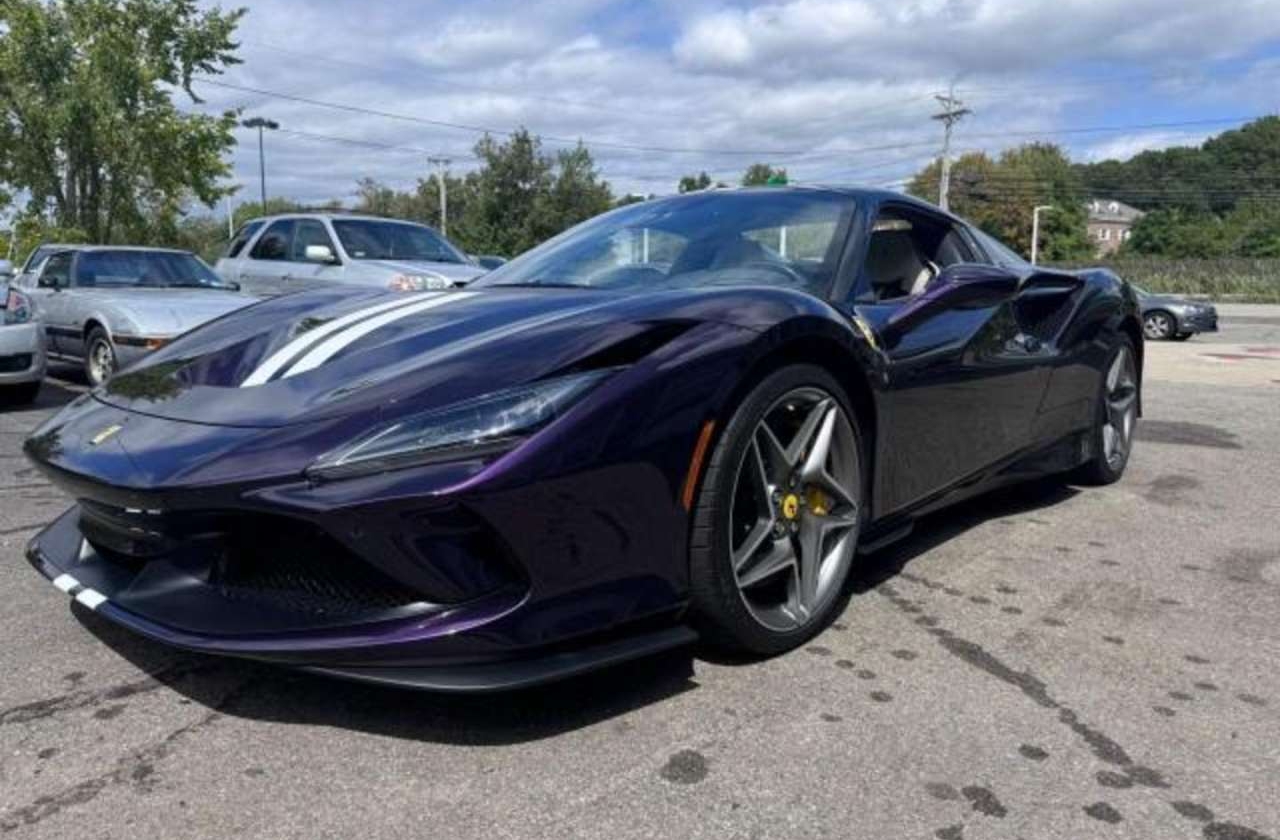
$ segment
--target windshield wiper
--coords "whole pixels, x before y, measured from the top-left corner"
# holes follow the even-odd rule
[[[563,282],[546,282],[529,281],[525,282],[496,283],[487,285],[490,288],[568,288],[588,290],[599,290],[600,287],[593,287],[580,284]]]

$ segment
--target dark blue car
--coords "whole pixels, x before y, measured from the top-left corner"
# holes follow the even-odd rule
[[[28,558],[53,584],[111,621],[173,646],[287,664],[358,679],[445,690],[486,690],[540,682],[702,638],[755,655],[777,654],[812,638],[844,605],[846,579],[859,554],[905,534],[919,515],[1004,482],[1055,472],[1089,484],[1116,481],[1125,469],[1138,413],[1143,341],[1138,303],[1130,287],[1107,271],[1064,272],[1032,268],[957,218],[895,193],[842,189],[771,188],[704,192],[632,205],[586,222],[459,290],[410,295],[334,287],[265,301],[200,327],[64,409],[26,441],[26,454],[78,503],[31,542]]]

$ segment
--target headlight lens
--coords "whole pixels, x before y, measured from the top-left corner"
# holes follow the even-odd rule
[[[433,274],[396,274],[387,285],[391,291],[408,292],[443,289],[450,288],[451,284],[446,278]]]
[[[31,320],[33,307],[30,298],[25,294],[10,287],[4,301],[3,323],[7,325],[25,323]]]
[[[309,478],[319,480],[374,473],[409,465],[492,456],[511,449],[524,437],[556,419],[613,370],[600,370],[566,376],[534,383],[487,395],[413,417],[380,428],[320,458],[306,472]]]

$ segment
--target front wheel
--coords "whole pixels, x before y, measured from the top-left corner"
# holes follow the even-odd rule
[[[710,458],[693,513],[690,556],[692,618],[710,642],[757,655],[774,655],[799,645],[820,631],[842,603],[841,595],[854,558],[866,492],[862,443],[856,419],[840,386],[824,369],[808,365],[794,365],[775,371],[752,389],[729,419]]]
[[[84,370],[86,378],[92,387],[96,387],[102,384],[114,374],[117,366],[117,359],[113,344],[105,331],[100,327],[94,327],[87,336],[84,363]]]
[[[1121,339],[1109,358],[1101,384],[1093,434],[1093,458],[1078,470],[1076,478],[1086,484],[1103,485],[1114,483],[1123,475],[1130,455],[1136,426],[1139,389],[1135,352],[1131,341],[1126,337]]]

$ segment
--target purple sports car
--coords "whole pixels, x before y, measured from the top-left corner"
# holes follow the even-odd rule
[[[491,690],[542,682],[702,638],[759,656],[780,653],[815,635],[844,605],[846,581],[860,554],[905,534],[919,515],[1001,483],[1056,473],[1089,483],[1115,482],[1125,470],[1139,409],[1143,340],[1138,305],[1131,287],[1106,271],[1063,272],[1034,268],[958,218],[895,193],[833,188],[769,188],[704,192],[628,206],[584,223],[459,290],[408,295],[347,287],[312,291],[268,300],[201,326],[68,406],[29,437],[25,453],[77,503],[31,542],[27,556],[38,570],[84,607],[145,636],[187,649],[276,662],[356,679],[443,690]]]

